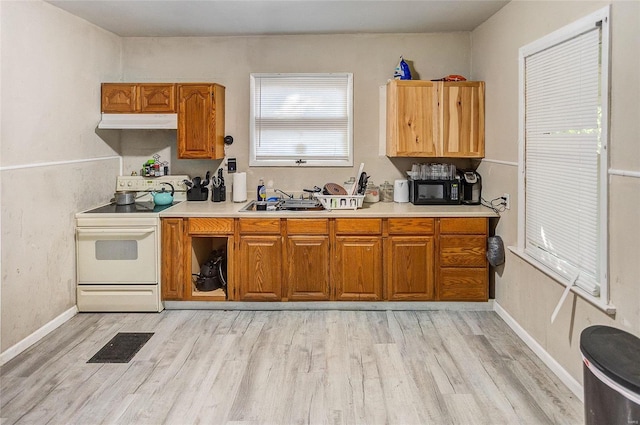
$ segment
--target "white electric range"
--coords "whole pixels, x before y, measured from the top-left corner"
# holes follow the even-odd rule
[[[114,202],[76,214],[77,302],[78,310],[82,312],[162,312],[160,263],[161,255],[161,234],[159,212],[185,200],[187,188],[183,181],[189,176],[172,175],[159,177],[121,176],[116,177],[116,191],[137,191],[135,203],[128,205],[118,205]],[[174,204],[164,206],[156,206],[152,201],[151,191],[161,191],[164,186],[166,191],[170,187],[164,183],[170,183],[174,188]]]

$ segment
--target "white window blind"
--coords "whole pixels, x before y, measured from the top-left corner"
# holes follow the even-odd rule
[[[550,45],[543,43],[523,55],[524,75],[524,149],[521,148],[521,166],[524,172],[524,221],[524,251],[568,281],[595,296],[600,294],[601,283],[606,282],[607,270],[606,231],[606,191],[607,177],[606,138],[607,108],[603,108],[603,102],[607,102],[606,84],[603,84],[601,54],[602,22],[591,22],[586,28],[578,27]]]
[[[294,166],[298,165],[331,166],[353,166],[352,119],[352,73],[333,73],[329,74],[251,74],[251,155],[250,166]]]

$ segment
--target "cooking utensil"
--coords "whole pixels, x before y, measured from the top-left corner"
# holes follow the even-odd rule
[[[323,194],[328,195],[347,195],[347,191],[341,186],[335,183],[327,183],[326,185],[325,183],[323,190]]]
[[[168,185],[171,189],[170,193],[166,191],[164,187],[162,188],[160,192],[156,192],[152,191],[151,194],[154,204],[162,206],[165,205],[171,205],[173,202],[173,197],[175,190],[172,184],[166,182],[162,182],[163,185]]]
[[[114,200],[117,206],[129,205],[134,203],[136,198],[136,193],[138,192],[132,191],[121,191],[119,192],[115,192],[113,202]]]
[[[367,183],[369,178],[365,172],[361,172],[359,179],[358,184],[357,194],[361,195],[365,194],[366,190]]]
[[[193,182],[194,188],[199,188],[201,185],[201,177],[198,176],[193,178]]]
[[[183,179],[183,183],[188,187],[191,188],[193,185],[191,181],[185,179],[184,181]]]
[[[208,186],[210,181],[210,173],[211,172],[207,171],[205,176],[205,180],[202,182],[202,186]]]
[[[309,193],[309,196],[311,196],[311,194],[318,193],[322,192],[322,189],[315,185],[313,189],[303,189],[304,192]]]
[[[218,170],[218,177],[220,182],[219,191],[218,189],[219,195],[219,200],[224,202],[225,200],[226,202],[226,190],[225,183],[223,175],[223,171],[221,167]]]

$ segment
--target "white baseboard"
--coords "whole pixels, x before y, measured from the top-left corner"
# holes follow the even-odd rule
[[[73,307],[64,312],[22,340],[0,354],[0,365],[3,365],[24,351],[70,319],[78,313],[77,307],[73,305]]]
[[[500,306],[498,302],[494,302],[494,310],[520,338],[543,362],[570,390],[579,400],[583,402],[584,395],[583,390],[583,386],[560,365],[537,341],[522,328],[514,318],[510,316],[506,310]]]

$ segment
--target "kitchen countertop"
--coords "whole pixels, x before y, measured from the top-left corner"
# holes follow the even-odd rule
[[[457,205],[417,206],[410,203],[381,202],[375,203],[364,203],[362,208],[356,210],[286,211],[273,211],[239,212],[250,200],[244,202],[236,203],[230,201],[214,203],[209,201],[184,201],[159,213],[161,218],[198,217],[220,217],[249,218],[266,217],[327,218],[346,217],[350,218],[359,217],[488,217],[488,218],[500,216],[490,209],[479,205]]]

